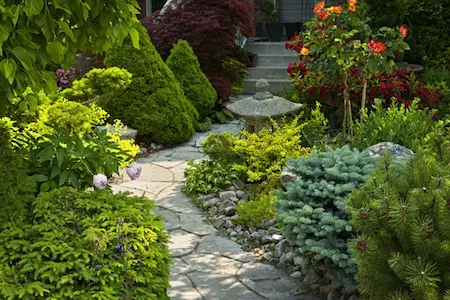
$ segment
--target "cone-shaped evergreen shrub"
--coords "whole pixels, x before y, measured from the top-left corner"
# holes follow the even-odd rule
[[[154,203],[143,197],[131,197],[123,193],[115,195],[109,190],[101,190],[81,192],[71,188],[62,188],[48,193],[41,193],[33,203],[34,216],[31,222],[22,223],[0,232],[0,298],[33,300],[50,299],[109,299],[113,300],[130,299],[167,300],[166,290],[169,286],[170,265],[171,259],[167,244],[169,236],[163,229],[162,218],[150,214],[155,207]]]
[[[28,217],[28,207],[34,198],[34,193],[37,193],[36,185],[27,175],[27,173],[23,165],[23,160],[8,147],[10,141],[10,137],[6,123],[6,119],[0,119],[0,221],[1,219],[0,230],[10,221],[16,221],[21,222]]]
[[[127,70],[133,75],[131,84],[125,89],[116,93],[109,99],[101,102],[104,109],[108,111],[112,119],[120,119],[125,124],[137,129],[141,135],[149,136],[154,142],[164,144],[176,144],[186,141],[194,134],[194,125],[198,118],[198,114],[193,105],[187,100],[179,83],[157,52],[151,42],[146,29],[138,23],[136,27],[140,36],[139,41],[140,49],[135,48],[130,37],[125,40],[122,46],[111,49],[107,54],[105,60],[107,67],[119,67]]]
[[[208,79],[201,69],[197,58],[188,42],[184,40],[181,40],[173,47],[167,60],[166,63],[172,71],[176,78],[180,83],[186,96],[197,110],[201,118],[204,118],[209,113],[214,106],[217,98],[217,93]]]
[[[297,255],[310,258],[314,265],[322,265],[326,271],[325,275],[333,284],[337,288],[343,287],[344,291],[350,292],[356,290],[354,275],[356,271],[356,267],[347,247],[348,239],[352,238],[353,230],[345,207],[347,195],[365,182],[367,176],[372,170],[374,166],[374,159],[346,146],[342,148],[319,153],[314,151],[309,158],[300,158],[288,161],[288,167],[290,171],[298,176],[298,180],[288,184],[286,192],[279,191],[275,192],[279,199],[277,206],[277,219],[282,226],[284,233],[291,245],[295,246]]]
[[[419,153],[412,159],[402,164],[393,163],[387,156],[363,187],[353,192],[349,198],[348,207],[352,224],[358,233],[358,237],[351,242],[351,250],[356,260],[358,288],[361,294],[370,299],[437,299],[450,299],[450,222],[450,170],[447,164],[442,164],[433,155]]]

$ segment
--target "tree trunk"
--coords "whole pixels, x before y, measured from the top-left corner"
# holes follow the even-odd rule
[[[362,123],[364,120],[364,113],[366,101],[367,91],[367,77],[368,76],[364,77],[363,87],[362,96],[361,108],[360,115],[360,122]]]

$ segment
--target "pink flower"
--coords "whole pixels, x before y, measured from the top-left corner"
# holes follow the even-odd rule
[[[126,171],[128,175],[131,179],[131,180],[135,180],[139,178],[140,177],[142,172],[142,168],[139,164],[135,163],[131,163],[127,168]]]
[[[108,182],[107,177],[103,174],[98,174],[93,177],[93,185],[98,189],[103,189],[107,186]]]

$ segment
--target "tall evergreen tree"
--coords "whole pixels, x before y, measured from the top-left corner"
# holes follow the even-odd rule
[[[102,105],[112,118],[121,120],[126,124],[138,130],[139,134],[149,136],[155,143],[170,144],[179,144],[189,139],[194,133],[194,126],[198,118],[198,113],[194,107],[186,98],[180,85],[171,71],[163,61],[151,42],[146,29],[139,23],[135,26],[139,33],[139,43],[140,49],[135,48],[130,37],[126,38],[122,46],[111,49],[106,56],[105,61],[106,67],[119,67],[127,70],[133,75],[131,84],[127,88],[116,93],[109,99],[103,101]]]
[[[198,111],[201,118],[205,118],[214,106],[217,98],[217,93],[208,79],[201,69],[197,58],[188,42],[184,40],[181,40],[173,47],[166,63],[172,71],[176,78],[180,83],[186,96]]]

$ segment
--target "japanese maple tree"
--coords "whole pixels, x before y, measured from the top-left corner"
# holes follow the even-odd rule
[[[227,64],[227,59],[231,58],[243,63],[247,63],[247,57],[242,49],[236,43],[236,32],[240,31],[244,36],[252,36],[254,29],[254,15],[255,5],[253,0],[173,0],[170,4],[150,17],[144,18],[143,23],[149,31],[153,43],[163,58],[168,56],[173,45],[182,39],[188,41],[199,60],[202,70],[206,74],[218,93],[220,99],[226,99],[232,92],[233,81],[242,80],[239,70],[235,70],[237,64]]]

